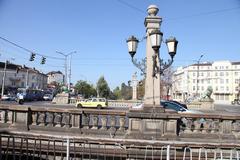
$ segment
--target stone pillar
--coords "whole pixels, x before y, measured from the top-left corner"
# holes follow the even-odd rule
[[[147,10],[148,14],[149,15],[145,18],[145,22],[144,22],[146,29],[146,42],[147,40],[146,49],[146,58],[147,56],[146,65],[146,73],[145,88],[144,107],[147,107],[160,106],[160,73],[158,73],[157,72],[156,77],[152,77],[153,71],[153,58],[152,58],[155,53],[155,52],[152,48],[152,47],[149,35],[150,32],[155,29],[159,29],[160,31],[160,27],[162,20],[162,18],[158,16],[157,15],[159,9],[154,5],[150,5]],[[156,66],[160,67],[160,65],[158,61],[157,62]]]
[[[133,88],[132,95],[132,100],[137,100],[137,88],[138,82],[136,72],[135,72],[132,77],[132,90]]]

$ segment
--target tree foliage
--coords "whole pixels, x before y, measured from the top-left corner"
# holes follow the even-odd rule
[[[122,83],[121,86],[121,95],[122,99],[127,100],[133,99],[132,98],[132,87],[129,85],[124,84],[126,83]]]
[[[85,81],[81,80],[80,80],[76,83],[75,88],[76,92],[79,94],[80,94],[85,98],[87,98],[92,97],[97,95],[96,89],[93,87],[94,86],[90,84]]]
[[[98,81],[97,84],[97,88],[98,96],[102,97],[109,98],[111,92],[107,82],[104,78],[104,76],[101,76]]]

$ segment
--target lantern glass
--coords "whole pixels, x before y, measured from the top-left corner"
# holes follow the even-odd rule
[[[149,34],[152,47],[154,50],[159,50],[159,49],[161,45],[163,33],[161,32],[157,29],[154,30]]]
[[[138,43],[139,42],[136,37],[132,36],[127,40],[128,47],[128,51],[132,58],[135,54],[137,49]]]
[[[173,58],[174,57],[176,53],[177,47],[178,42],[175,37],[170,37],[170,38],[166,40],[167,48],[168,46],[168,51],[171,57]]]

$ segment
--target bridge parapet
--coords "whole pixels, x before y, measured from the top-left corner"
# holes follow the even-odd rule
[[[236,115],[229,115],[225,114],[221,115],[217,114],[181,114],[181,117],[179,123],[179,136],[183,138],[197,138],[201,139],[203,138],[207,140],[208,139],[226,141],[231,142],[229,141],[235,142],[235,140],[240,140],[240,115],[234,114]]]
[[[183,140],[215,142],[217,138],[219,142],[231,142],[235,143],[240,141],[240,115],[228,115],[226,114],[222,115],[210,113],[198,114],[183,113],[181,114],[174,112],[170,112],[166,111],[161,113],[145,113],[141,110],[133,111],[129,110],[85,109],[71,109],[49,108],[34,108],[30,106],[21,106],[17,105],[8,106],[0,105],[0,112],[1,110],[0,125],[2,130],[15,129],[19,130],[32,131],[36,130],[37,131],[56,132],[60,134],[66,133],[70,133],[73,135],[92,135],[102,137],[109,137],[144,139],[167,139],[185,141]]]

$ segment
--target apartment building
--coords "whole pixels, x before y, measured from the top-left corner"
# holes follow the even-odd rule
[[[51,84],[53,82],[57,82],[59,84],[63,84],[66,82],[64,81],[65,77],[64,74],[60,71],[52,71],[48,73],[47,72],[48,80],[48,84]]]
[[[220,61],[216,61],[211,63],[208,62],[204,63],[194,64],[184,67],[179,67],[174,73],[173,78],[172,93],[172,97],[179,100],[184,101],[190,97],[192,97],[195,95],[200,95],[200,98],[204,94],[209,86],[211,86],[213,90],[212,98],[214,99],[215,103],[230,103],[234,98],[238,98],[240,90],[240,62]]]
[[[0,62],[0,85],[2,88],[4,71],[5,73],[5,83],[4,87],[7,91],[7,89],[26,88],[41,89],[45,89],[47,86],[47,75],[43,73],[42,73],[34,68],[30,68],[25,66],[16,65],[16,64],[7,63],[5,71],[5,64],[4,62]]]

